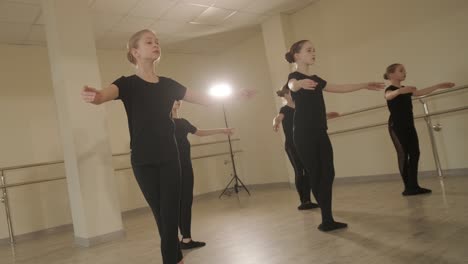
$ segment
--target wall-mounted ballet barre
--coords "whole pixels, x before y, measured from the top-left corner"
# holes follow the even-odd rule
[[[4,204],[7,223],[8,228],[9,238],[10,244],[15,245],[15,238],[13,229],[10,209],[7,189],[15,187],[35,184],[54,181],[63,180],[67,177],[55,177],[47,179],[41,180],[29,181],[11,184],[7,184],[5,178],[5,172],[8,171],[23,169],[37,167],[41,167],[60,164],[64,164],[64,160],[58,160],[47,162],[35,163],[23,165],[12,166],[0,168],[0,188],[2,191],[1,195],[0,200]],[[220,153],[216,153],[207,155],[193,157],[190,159],[194,160],[212,157],[230,155],[230,152],[224,152]],[[228,140],[220,140],[216,141],[212,141],[203,143],[193,144],[192,147],[196,147],[228,142]],[[131,153],[118,153],[111,155],[114,157],[128,155]],[[114,171],[119,171],[131,169],[131,167],[120,168],[114,169]],[[232,153],[241,153],[243,150],[236,150]],[[241,141],[237,138],[235,139],[231,139],[231,141]]]
[[[450,109],[433,112],[431,113],[427,104],[427,98],[446,94],[468,89],[467,85],[458,87],[427,95],[413,98],[413,100],[417,100],[423,105],[424,114],[415,116],[414,119],[419,119],[424,118],[427,126],[430,138],[431,146],[434,160],[439,177],[443,177],[443,174],[441,166],[435,138],[434,131],[439,132],[441,128],[440,124],[434,125],[432,123],[431,117],[434,116],[450,113],[460,112],[468,109],[468,106],[463,106]],[[367,125],[355,127],[347,129],[340,130],[329,132],[329,135],[335,135],[355,131],[372,128],[388,125],[388,121]],[[357,110],[341,114],[340,117],[366,112],[387,107],[387,104],[364,108]]]
[[[386,122],[381,122],[368,125],[360,126],[355,127],[347,129],[333,131],[328,133],[330,135],[342,134],[343,133],[350,132],[367,129],[377,127],[384,126],[388,125],[388,121],[384,121]],[[431,113],[430,112],[427,116],[430,117],[440,115],[448,113],[452,113],[461,111],[466,110],[468,109],[468,106],[462,106],[464,107],[459,107],[447,110],[439,111]],[[418,115],[414,117],[415,120],[423,118],[427,117],[426,116],[425,114],[421,115]],[[433,128],[439,130],[438,126],[434,125]]]
[[[230,155],[232,153],[228,152],[221,152],[223,153],[218,153],[206,155],[200,156],[191,157],[191,160],[194,160],[206,158],[220,156]],[[121,168],[115,169],[115,171],[120,171],[132,169],[132,167],[125,167]],[[234,150],[233,153],[239,153],[244,152],[241,150]]]
[[[219,140],[217,141],[213,141],[201,143],[191,144],[191,147],[196,147],[210,145],[221,143],[227,143],[230,141],[226,140]],[[119,156],[123,156],[130,155],[130,152],[123,152],[125,153],[121,153],[113,154],[114,157]],[[231,142],[238,141],[240,141],[240,139],[238,138],[234,139],[231,139]]]

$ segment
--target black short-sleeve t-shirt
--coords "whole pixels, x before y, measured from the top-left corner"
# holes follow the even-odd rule
[[[180,159],[181,163],[184,162],[189,162],[191,158],[190,149],[190,143],[187,138],[188,134],[189,133],[193,134],[197,132],[197,128],[191,124],[188,120],[181,118],[174,118],[175,128],[175,135],[177,143]]]
[[[400,94],[391,100],[387,100],[387,105],[390,112],[390,117],[389,122],[391,122],[393,126],[401,127],[414,126],[413,108],[412,101],[412,92],[407,94]],[[390,91],[394,91],[399,89],[398,87],[391,85],[385,89],[385,92]]]
[[[284,117],[282,121],[282,125],[285,136],[285,145],[289,145],[293,144],[293,122],[295,109],[287,105],[285,105],[280,109],[280,113],[284,115]]]
[[[178,159],[178,154],[177,147],[174,135],[174,123],[170,115],[174,101],[183,99],[186,92],[186,88],[177,82],[169,78],[163,77],[159,77],[159,82],[155,83],[147,82],[136,75],[132,75],[127,77],[123,76],[112,83],[119,88],[119,95],[117,99],[122,100],[127,114],[128,123],[130,135],[131,157],[132,163],[136,165],[151,164],[174,160]]]
[[[291,91],[291,96],[295,103],[294,129],[307,130],[327,129],[326,109],[323,95],[323,91],[327,84],[325,80],[316,75],[309,76],[296,71],[289,74],[288,81],[292,79],[300,80],[305,79],[311,79],[317,83],[315,90],[311,90],[301,89],[295,92]]]

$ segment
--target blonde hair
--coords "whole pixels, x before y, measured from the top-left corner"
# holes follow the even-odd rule
[[[385,80],[389,80],[389,76],[390,74],[395,72],[398,67],[402,65],[403,64],[397,63],[396,63],[389,65],[386,69],[385,74],[384,72],[383,77]]]
[[[130,38],[127,43],[127,57],[128,61],[134,65],[136,65],[137,61],[136,59],[131,52],[132,48],[138,48],[138,42],[145,33],[150,33],[156,35],[155,32],[149,29],[143,29],[133,34]]]

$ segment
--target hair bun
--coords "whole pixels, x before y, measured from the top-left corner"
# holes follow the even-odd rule
[[[294,57],[292,53],[291,52],[287,52],[285,55],[285,57],[286,61],[290,63],[294,63]]]

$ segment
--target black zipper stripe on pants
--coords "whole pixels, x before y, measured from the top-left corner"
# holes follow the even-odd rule
[[[414,189],[419,187],[417,175],[418,173],[418,166],[420,155],[419,142],[417,132],[414,126],[405,126],[399,127],[395,126],[392,122],[389,122],[388,129],[397,153],[398,162],[399,166],[399,170],[404,183],[405,189],[409,190]]]
[[[191,161],[182,161],[181,164],[181,183],[182,181],[181,188],[180,211],[180,217],[179,226],[181,234],[183,238],[191,238],[191,228],[192,212],[193,196],[194,180],[194,176],[193,169]]]
[[[299,129],[295,129],[294,134],[294,142],[300,158],[309,176],[313,194],[321,209],[322,218],[322,222],[332,222],[334,221],[332,213],[332,187],[335,175],[333,159],[333,149],[328,135],[326,129],[311,130]]]
[[[311,189],[310,180],[308,175],[300,159],[296,149],[294,145],[290,144],[285,144],[285,150],[292,165],[294,170],[295,176],[295,181],[296,189],[299,195],[300,201],[303,204],[311,201],[311,193],[310,195]]]
[[[139,186],[155,217],[161,240],[161,251],[164,264],[175,264],[181,261],[183,257],[180,248],[178,236],[179,207],[181,178],[180,177],[180,164],[178,160],[152,165],[144,165],[132,166],[135,177]]]

